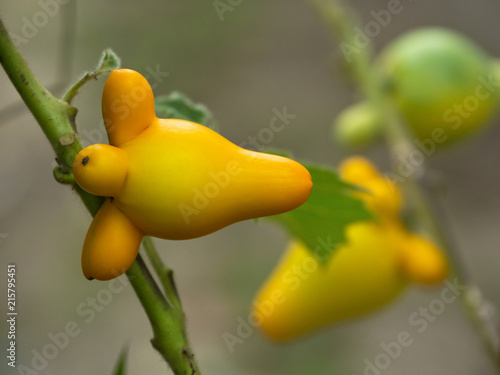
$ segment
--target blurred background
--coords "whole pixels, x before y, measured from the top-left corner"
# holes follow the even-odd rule
[[[0,14],[10,32],[26,37],[19,49],[40,81],[60,94],[86,70],[94,68],[104,48],[112,48],[122,59],[122,66],[146,74],[161,71],[158,80],[150,79],[156,96],[179,89],[195,101],[206,104],[218,120],[220,133],[238,145],[268,126],[275,109],[287,108],[287,112],[296,115],[284,131],[275,134],[268,147],[290,150],[296,159],[336,166],[349,152],[334,144],[330,135],[331,121],[345,107],[359,100],[359,93],[344,72],[339,45],[306,1],[243,1],[218,14],[213,1],[65,1],[0,1]],[[70,321],[77,325],[79,334],[47,361],[41,374],[110,374],[124,344],[129,346],[128,374],[171,373],[166,364],[150,345],[151,327],[130,285],[125,285],[85,280],[80,269],[81,247],[91,218],[77,196],[52,178],[54,155],[46,139],[2,70],[0,74],[0,259],[1,311],[6,305],[6,264],[15,262],[17,271],[17,364],[31,367],[32,356],[52,342],[49,335],[64,331]],[[164,261],[173,268],[187,317],[189,337],[203,374],[225,375],[304,374],[363,374],[366,364],[384,351],[380,346],[396,340],[400,331],[411,331],[408,317],[440,296],[441,287],[427,291],[413,286],[388,308],[366,317],[335,326],[289,345],[275,345],[256,331],[229,350],[223,338],[225,332],[236,335],[239,319],[247,319],[253,296],[277,262],[287,242],[287,235],[272,223],[241,222],[204,238],[180,242],[155,240]],[[434,154],[427,161],[430,169],[441,176],[446,192],[435,208],[446,217],[445,227],[454,237],[467,274],[493,303],[500,305],[498,258],[500,197],[500,172],[496,161],[500,159],[500,116],[492,125],[469,143]],[[412,331],[413,341],[381,374],[492,374],[496,372],[458,302],[449,304],[421,335]],[[398,35],[415,27],[435,25],[449,27],[466,34],[492,56],[500,56],[498,19],[500,3],[493,0],[444,0],[440,2],[401,0],[402,8],[370,43],[376,51]],[[77,124],[86,144],[104,141],[100,106],[104,77],[85,86],[73,103],[78,109]],[[364,23],[372,19],[370,12],[388,8],[388,0],[369,1],[353,0],[348,2]],[[381,145],[364,152],[387,171],[387,150]],[[6,323],[2,318],[0,347],[7,348]],[[18,373],[2,363],[1,373]]]

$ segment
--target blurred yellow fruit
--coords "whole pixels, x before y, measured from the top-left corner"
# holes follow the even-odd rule
[[[436,285],[445,279],[448,270],[446,258],[434,244],[407,231],[399,219],[401,195],[397,186],[389,185],[371,162],[361,157],[352,157],[342,163],[339,170],[345,180],[367,190],[359,194],[377,218],[375,221],[353,223],[346,227],[346,242],[337,248],[326,262],[321,256],[297,241],[291,241],[281,260],[258,293],[253,304],[253,314],[259,317],[260,328],[269,337],[277,341],[286,341],[295,339],[333,323],[360,316],[382,307],[397,297],[410,281],[426,285]]]

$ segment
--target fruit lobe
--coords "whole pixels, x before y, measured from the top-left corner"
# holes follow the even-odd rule
[[[146,79],[140,74],[132,70],[126,69],[116,69],[109,76],[103,88],[102,105],[102,114],[110,145],[119,146],[124,143],[129,141],[146,129],[155,118],[154,97],[151,87]]]
[[[96,144],[87,147],[78,154],[73,163],[73,172],[76,181],[81,188],[92,194],[100,196],[118,196],[123,188],[128,171],[128,162],[127,155],[122,149],[103,144]]]
[[[406,252],[403,263],[404,271],[408,278],[414,282],[424,285],[435,285],[442,281],[447,275],[448,271],[447,262],[442,252],[431,242],[423,238],[411,234],[404,244]]]
[[[84,275],[87,279],[108,280],[112,279],[120,275],[130,267],[136,258],[143,235],[135,226],[133,226],[123,213],[116,208],[111,199],[107,199],[96,215],[88,231],[84,242],[82,254],[82,268]]]

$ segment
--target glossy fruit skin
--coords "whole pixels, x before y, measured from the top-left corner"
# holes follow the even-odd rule
[[[156,118],[154,107],[154,97],[153,92],[147,80],[140,73],[127,69],[117,69],[112,72],[106,81],[103,89],[102,104],[102,114],[110,145],[119,146],[133,139],[147,128]]]
[[[377,63],[390,96],[419,140],[432,140],[435,136],[434,129],[442,129],[446,138],[442,145],[452,144],[457,140],[468,137],[479,130],[489,122],[498,110],[500,94],[499,77],[493,60],[472,41],[452,30],[428,27],[406,33],[387,46],[379,55]]]
[[[127,154],[121,149],[105,144],[95,144],[85,148],[85,152],[80,152],[77,156],[74,161],[75,179],[79,186],[86,191],[92,191],[92,194],[102,196],[116,196],[120,194],[123,188],[128,172],[128,161]]]
[[[134,261],[137,255],[143,235],[113,203],[111,198],[108,198],[96,215],[91,224],[84,242],[82,254],[82,271],[87,279],[109,280],[120,275],[128,269]]]
[[[346,228],[346,243],[338,247],[326,263],[321,263],[314,253],[297,241],[290,242],[278,265],[258,293],[253,304],[253,313],[260,318],[260,328],[272,340],[279,342],[294,340],[333,323],[362,316],[386,305],[397,297],[411,281],[431,286],[438,284],[447,276],[447,261],[443,254],[432,242],[408,232],[399,219],[399,211],[402,200],[399,190],[384,179],[372,163],[362,157],[352,157],[342,163],[339,170],[346,181],[368,189],[369,185],[378,187],[371,196],[368,192],[358,193],[377,217],[375,221],[353,223]]]
[[[288,158],[246,150],[239,147],[205,126],[182,120],[155,118],[154,100],[151,88],[143,76],[132,70],[120,69],[112,72],[105,84],[103,94],[103,115],[110,145],[92,145],[82,150],[75,159],[73,170],[76,182],[89,193],[109,197],[94,219],[86,238],[82,256],[82,267],[87,278],[106,280],[118,276],[117,270],[124,272],[136,257],[142,236],[148,235],[171,240],[190,239],[206,235],[239,221],[282,213],[296,208],[307,200],[312,186],[311,176],[305,167]],[[117,249],[114,242],[125,249]]]

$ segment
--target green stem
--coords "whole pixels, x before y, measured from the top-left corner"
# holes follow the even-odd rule
[[[2,22],[0,20],[0,62],[13,84],[41,127],[52,146],[58,157],[61,153],[61,146],[58,139],[66,133],[72,132],[71,126],[66,126],[74,121],[77,112],[75,108],[59,100],[49,92],[40,83],[34,76],[12,42]],[[77,149],[81,146],[75,136],[75,142],[71,145],[67,145],[68,149]],[[61,160],[64,167],[71,171],[70,160]]]
[[[72,127],[77,112],[75,108],[57,98],[45,89],[35,77],[14,45],[7,32],[2,21],[0,19],[0,62],[14,86],[40,126],[49,141],[57,156],[61,173],[71,173],[74,159],[82,147]],[[73,184],[74,189],[79,195],[91,213],[95,214],[102,203],[103,199],[87,193],[77,185]]]
[[[66,184],[71,185],[75,184],[75,179],[73,174],[71,173],[65,173],[61,171],[60,166],[56,166],[53,171],[53,175],[56,180],[57,181],[62,184]]]
[[[174,370],[176,374],[195,375],[200,373],[187,340],[185,330],[183,324],[180,324],[178,314],[176,310],[172,308],[168,300],[164,297],[149,272],[141,257],[139,256],[127,272],[128,277],[141,302],[152,325],[154,336],[152,343]]]
[[[65,182],[69,182],[80,197],[91,214],[95,215],[103,202],[103,198],[92,195],[82,190],[71,178],[73,160],[82,147],[73,129],[77,110],[64,100],[59,100],[42,86],[30,70],[10,38],[0,18],[0,62],[14,86],[42,129],[56,153],[59,165],[56,176]],[[163,295],[139,255],[137,259],[127,273],[129,279],[151,322],[154,334],[153,345],[168,362],[175,374],[200,374],[186,339],[184,319],[180,319],[177,308],[173,308]],[[76,91],[70,91],[69,100],[73,97]],[[169,278],[172,282],[170,289],[175,290],[173,279]],[[149,243],[148,247],[152,248],[153,244]]]
[[[70,104],[71,102],[78,93],[79,89],[89,81],[92,80],[97,80],[99,76],[106,73],[109,73],[120,66],[120,60],[112,50],[108,49],[104,51],[98,66],[94,71],[87,72],[71,87],[68,90],[63,96],[62,101]]]
[[[78,92],[78,91],[84,84],[93,79],[97,79],[98,74],[94,74],[90,73],[86,72],[83,77],[78,80],[69,90],[69,91],[65,93],[62,99],[63,101],[68,103],[69,105],[71,102]]]
[[[142,243],[146,253],[157,274],[160,278],[165,294],[167,298],[173,307],[177,310],[179,314],[183,320],[182,306],[180,300],[173,277],[173,270],[165,266],[163,262],[157,252],[154,245],[152,238],[147,236],[143,239]]]
[[[450,240],[446,238],[436,219],[427,197],[417,180],[423,176],[425,171],[425,166],[422,162],[413,172],[411,176],[405,177],[402,186],[408,202],[411,202],[412,213],[417,220],[421,230],[429,234],[434,240],[447,254],[450,264],[450,275],[456,279],[459,284],[468,286],[467,290],[460,294],[460,299],[472,324],[494,364],[500,369],[500,352],[498,346],[498,332],[491,328],[491,323],[484,319],[481,311],[486,303],[478,298],[478,289],[467,280],[459,261],[459,257],[454,250]],[[367,46],[350,55],[351,60],[349,66],[351,72],[363,93],[372,106],[379,111],[380,117],[384,121],[385,133],[392,164],[392,170],[396,171],[401,159],[409,161],[409,156],[418,151],[407,125],[384,91],[381,78],[378,73],[372,66],[372,52]],[[356,23],[350,11],[338,0],[310,0],[317,9],[328,25],[337,35],[338,39],[352,45],[356,37],[355,30]]]

